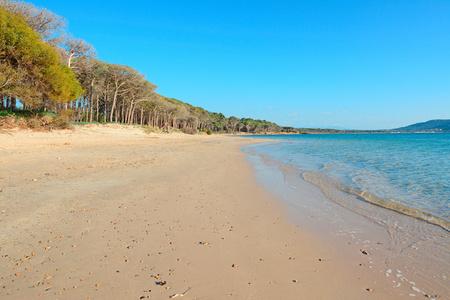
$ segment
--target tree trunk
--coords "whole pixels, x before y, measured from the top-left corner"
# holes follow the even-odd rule
[[[90,104],[90,109],[89,118],[89,122],[92,122],[93,120],[93,101],[94,103],[93,96],[93,85],[94,81],[92,79],[90,89],[90,98],[89,96]]]
[[[113,122],[113,118],[114,112],[116,106],[118,90],[117,87],[114,92],[113,101],[110,114],[110,122]]]
[[[11,110],[14,111],[16,110],[16,100],[17,102],[16,98],[12,97],[11,100]]]
[[[104,102],[104,109],[103,116],[104,122],[108,122],[107,117],[108,119],[107,109],[108,97],[109,87],[110,83],[108,82],[106,86]]]
[[[91,122],[92,124],[93,120],[93,99],[91,94],[90,101],[90,107],[89,118],[89,122]]]
[[[97,93],[96,102],[96,122],[99,122],[99,96]]]
[[[134,121],[136,114],[135,116],[135,112],[136,106],[134,106],[132,111],[131,114],[131,119],[130,124],[134,124],[135,123]]]
[[[78,123],[81,119],[81,108],[84,101],[83,100],[85,99],[78,99],[78,102],[76,106],[77,108],[77,117]]]
[[[106,119],[108,118],[107,111],[107,100],[106,102],[107,98],[107,94],[105,97],[104,110],[103,118],[105,123],[109,121]]]
[[[129,124],[129,113],[130,107],[127,107],[125,112],[124,121],[125,124]]]
[[[127,113],[127,123],[130,124],[131,124],[131,118],[133,110],[134,102],[132,99],[130,105],[128,109],[129,109]]]
[[[119,122],[122,123],[124,123],[124,105],[125,107],[124,102],[123,100],[121,108],[120,118]]]
[[[85,112],[87,111],[86,107],[87,109],[87,98],[86,96],[83,100],[82,106],[81,119],[82,123],[85,120],[87,121],[87,118],[85,119]]]

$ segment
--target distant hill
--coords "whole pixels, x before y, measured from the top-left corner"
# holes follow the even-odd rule
[[[408,126],[395,129],[393,129],[393,131],[412,132],[450,132],[450,120],[448,119],[446,120],[432,120],[425,122],[413,124]]]

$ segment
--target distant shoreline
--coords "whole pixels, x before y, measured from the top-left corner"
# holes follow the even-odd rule
[[[291,133],[293,132],[288,133],[284,132],[268,133],[237,133],[233,134],[225,133],[227,135],[232,135],[253,136],[276,135],[289,135],[318,134],[425,134],[425,133],[429,134],[442,133],[447,134],[445,133],[450,133],[450,131],[439,131],[433,132],[435,131],[414,132],[410,132],[404,131],[405,132],[393,131],[344,131],[340,132],[305,132]]]

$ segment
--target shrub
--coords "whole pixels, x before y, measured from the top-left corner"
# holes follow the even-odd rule
[[[27,128],[35,130],[44,130],[61,129],[65,129],[72,128],[70,124],[73,119],[73,111],[64,111],[59,115],[50,112],[42,111],[35,111],[27,110],[25,111],[19,110],[15,111],[1,111],[0,116],[0,125],[3,129],[20,128]]]
[[[198,131],[196,129],[192,128],[183,128],[181,131],[186,134],[190,134],[193,135],[198,133]]]

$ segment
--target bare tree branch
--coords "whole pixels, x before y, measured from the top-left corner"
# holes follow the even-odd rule
[[[58,44],[63,36],[66,29],[67,23],[65,19],[44,8],[37,7],[32,4],[21,1],[4,0],[0,0],[0,8],[4,8],[7,11],[13,12],[22,15],[28,25],[35,31],[40,34],[42,38],[52,45]]]

